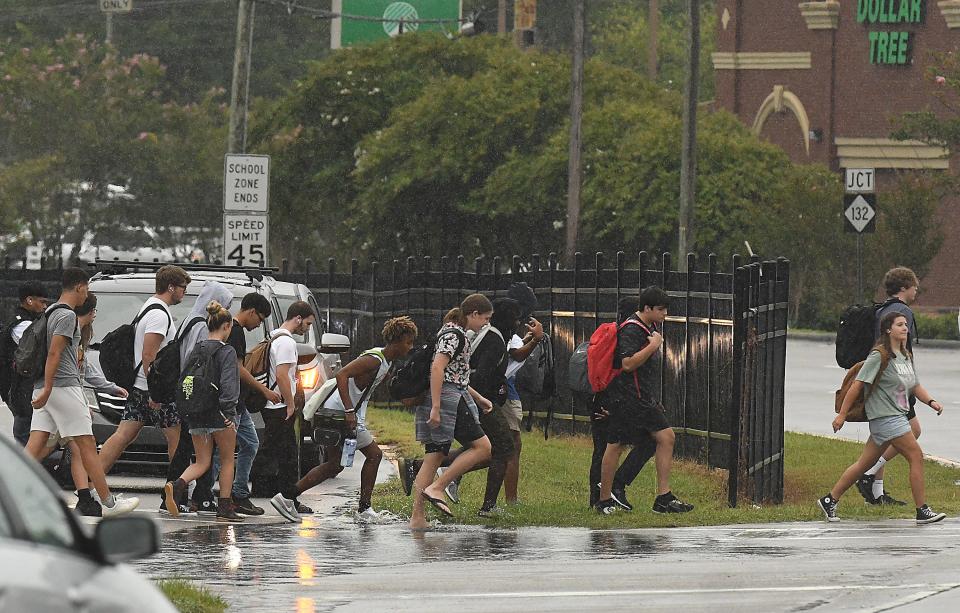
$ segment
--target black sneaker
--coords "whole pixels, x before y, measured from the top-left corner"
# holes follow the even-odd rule
[[[890,496],[885,492],[881,496],[876,499],[878,504],[884,505],[899,506],[906,506],[906,502],[898,500]]]
[[[400,458],[398,465],[399,474],[404,491],[407,496],[411,495],[413,483],[416,475],[415,461],[404,458]]]
[[[218,513],[218,506],[215,501],[209,500],[211,501],[201,501],[197,503],[196,515],[200,517],[217,517]]]
[[[480,508],[478,512],[478,517],[485,518],[497,518],[502,517],[504,513],[502,508],[496,505],[488,506],[485,505]]]
[[[880,503],[874,495],[872,490],[875,479],[875,475],[871,475],[863,474],[856,482],[856,486],[859,492],[867,504],[875,505]]]
[[[839,521],[839,518],[837,514],[838,500],[832,498],[832,497],[828,492],[828,494],[818,499],[817,502],[818,507],[823,511],[826,521],[831,522]]]
[[[661,514],[674,513],[685,513],[694,510],[694,506],[683,502],[670,493],[656,497],[652,508],[653,512]]]
[[[609,515],[613,514],[617,511],[618,507],[617,503],[612,499],[602,500],[597,502],[595,508],[598,513],[602,515]]]
[[[301,515],[307,515],[314,514],[314,510],[306,505],[302,503],[296,498],[294,498],[293,501],[297,511]]]
[[[633,505],[626,499],[625,488],[613,488],[611,494],[612,498],[617,505],[626,511],[633,511]]]
[[[233,501],[235,511],[240,514],[252,516],[259,516],[264,514],[264,509],[254,505],[249,497],[244,498],[234,498]]]
[[[91,517],[102,517],[102,505],[91,497],[85,498],[79,499],[75,507],[75,511],[82,516]]]
[[[943,520],[946,516],[944,513],[938,513],[932,510],[928,505],[925,504],[916,510],[916,523],[919,525],[933,523]]]
[[[599,500],[600,498],[600,490],[599,486],[595,487],[591,487],[590,490],[589,507],[594,508]]]

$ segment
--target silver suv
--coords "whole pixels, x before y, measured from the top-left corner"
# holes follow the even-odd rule
[[[170,308],[176,326],[188,315],[205,281],[216,281],[231,289],[235,297],[231,310],[237,311],[244,295],[257,291],[271,302],[272,314],[260,328],[246,332],[247,346],[251,349],[282,323],[288,307],[294,302],[302,300],[310,304],[316,316],[316,324],[304,335],[294,337],[299,342],[298,387],[302,388],[307,399],[341,368],[340,353],[350,350],[350,341],[346,336],[328,333],[315,298],[305,285],[275,280],[270,269],[242,269],[233,267],[178,264],[188,271],[192,279],[183,302]],[[93,337],[87,359],[98,361],[98,343],[109,332],[134,319],[142,305],[155,292],[155,269],[162,265],[133,262],[110,262],[98,261],[96,265],[99,270],[90,280],[90,290],[97,295],[98,303]],[[119,472],[164,473],[168,462],[165,437],[158,429],[146,426],[118,460],[114,470]],[[115,430],[122,416],[124,399],[86,387],[84,393],[93,415],[93,429],[98,444],[102,444]],[[307,428],[302,428],[300,451],[301,474],[320,462],[322,450],[313,441]],[[252,478],[256,488],[261,460],[259,456],[253,468]],[[255,413],[253,418],[262,440],[263,424],[261,416]]]

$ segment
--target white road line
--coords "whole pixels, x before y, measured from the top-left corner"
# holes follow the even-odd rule
[[[787,593],[876,590],[902,590],[919,589],[925,592],[937,593],[959,587],[960,584],[911,584],[891,585],[865,584],[855,585],[823,585],[767,587],[720,588],[670,589],[600,590],[506,592],[405,594],[378,595],[378,600],[383,598],[405,600],[438,599],[513,599],[591,597],[630,596],[686,595],[711,594],[766,593]],[[331,594],[326,594],[324,599],[337,598]]]
[[[864,609],[859,613],[880,613],[893,610],[897,608],[912,604],[930,597],[955,589],[955,587],[938,587],[940,588],[920,591],[909,595],[902,598],[875,608],[868,609]]]

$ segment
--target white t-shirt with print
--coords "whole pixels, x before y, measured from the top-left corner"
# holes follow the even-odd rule
[[[521,368],[525,361],[517,361],[512,358],[509,358],[505,376],[506,379],[510,379],[514,378],[518,370]],[[513,350],[521,348],[524,344],[522,339],[519,335],[514,334],[507,344],[507,349],[508,353]]]
[[[167,304],[154,296],[146,301],[138,313],[138,315],[151,305],[156,304],[162,305],[162,309],[153,309],[143,317],[137,324],[134,341],[134,365],[141,364],[145,334],[159,334],[164,337],[157,351],[169,343],[174,338],[176,330]],[[138,369],[135,387],[146,392],[148,387],[145,375],[142,366]]]
[[[295,394],[297,383],[297,370],[298,356],[297,345],[290,332],[282,328],[277,328],[271,335],[274,339],[270,347],[269,381],[270,387],[282,395],[281,389],[277,379],[277,367],[286,364],[292,365],[288,371],[289,378],[291,385],[291,389]],[[264,409],[277,409],[286,407],[285,401],[282,397],[280,403],[267,402]]]

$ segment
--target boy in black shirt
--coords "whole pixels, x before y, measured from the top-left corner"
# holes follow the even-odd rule
[[[600,498],[596,508],[600,514],[611,514],[618,507],[612,499],[612,483],[624,446],[641,444],[644,437],[652,437],[656,444],[655,460],[657,476],[658,495],[653,505],[653,511],[659,513],[679,513],[692,511],[693,506],[679,501],[670,490],[669,481],[674,443],[674,434],[666,419],[659,395],[661,373],[658,355],[664,339],[656,327],[662,325],[667,315],[669,296],[661,289],[652,285],[640,293],[638,311],[629,317],[618,333],[617,349],[614,358],[614,367],[622,371],[604,392],[604,403],[610,415],[607,445],[602,461]]]

